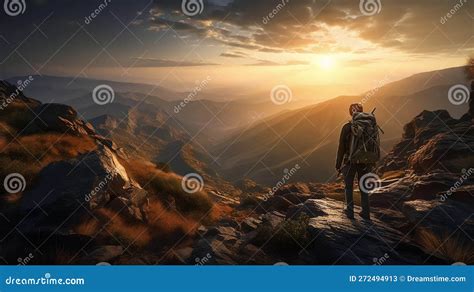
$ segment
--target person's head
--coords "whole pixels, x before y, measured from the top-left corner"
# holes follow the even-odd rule
[[[363,108],[362,104],[358,103],[354,103],[356,104],[351,104],[349,110],[349,112],[351,116],[355,113],[363,112]]]

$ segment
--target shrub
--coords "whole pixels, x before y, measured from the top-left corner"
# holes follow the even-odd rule
[[[277,249],[285,251],[299,251],[304,248],[308,245],[310,241],[310,237],[307,229],[309,220],[309,216],[302,212],[296,219],[285,220],[277,227],[277,231],[275,235],[272,240],[272,245],[274,245]]]
[[[466,264],[474,264],[474,247],[470,239],[465,237],[462,233],[456,233],[454,234],[441,236],[426,228],[419,228],[416,232],[415,239],[427,252],[435,256],[446,260],[451,263],[458,262],[462,262]]]
[[[263,245],[268,242],[268,248],[278,252],[285,252],[290,253],[299,252],[301,249],[306,247],[310,242],[310,236],[307,230],[309,219],[310,217],[304,213],[303,213],[294,219],[285,220],[274,228],[273,228],[268,224],[261,224],[257,230],[257,235],[254,240],[255,244]]]

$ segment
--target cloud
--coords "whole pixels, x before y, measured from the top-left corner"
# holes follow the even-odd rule
[[[218,65],[220,64],[210,63],[199,62],[187,61],[179,61],[163,59],[145,58],[132,58],[133,63],[132,67],[183,67],[206,66],[211,66]]]
[[[459,6],[462,1],[417,0],[381,1],[381,12],[372,16],[363,15],[359,7],[359,1],[350,0],[326,1],[304,0],[290,0],[284,5],[278,5],[285,1],[260,0],[206,1],[203,13],[193,18],[185,18],[180,11],[181,1],[169,0],[155,0],[155,10],[169,18],[177,14],[194,28],[181,27],[201,37],[204,29],[211,38],[227,46],[265,52],[304,52],[313,53],[330,51],[335,52],[347,49],[348,44],[344,43],[349,37],[364,43],[366,47],[374,46],[387,49],[394,49],[409,53],[447,53],[451,51],[465,51],[473,47],[472,31],[464,28],[472,26],[473,20],[468,11],[473,11],[473,3],[468,1]],[[449,13],[453,15],[443,24],[441,19]],[[207,30],[198,24],[203,22],[211,23]],[[217,30],[225,26],[225,31]],[[330,45],[321,45],[321,43],[330,43]],[[361,50],[361,46],[352,49]],[[214,31],[210,36],[209,31]]]
[[[248,56],[246,53],[236,51],[234,52],[229,52],[221,53],[220,55],[221,57],[236,58],[244,58]]]
[[[304,61],[296,60],[292,60],[284,63],[280,63],[272,61],[266,60],[257,60],[257,62],[255,63],[248,64],[245,66],[282,66],[301,65],[308,65],[311,63]]]

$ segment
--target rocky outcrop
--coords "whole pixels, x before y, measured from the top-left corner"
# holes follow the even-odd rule
[[[308,227],[312,244],[302,254],[301,260],[307,263],[320,264],[375,264],[380,257],[385,257],[384,264],[414,264],[423,261],[427,256],[417,247],[409,243],[404,234],[376,218],[369,221],[360,218],[348,219],[343,213],[343,203],[330,199],[311,199],[298,206],[301,209],[305,209],[311,214]],[[356,207],[355,212],[360,211],[360,207]]]
[[[463,230],[465,237],[474,234],[474,220],[471,218],[473,213],[473,208],[467,205],[451,200],[447,202],[419,200],[415,200],[402,203],[401,211],[409,221],[411,223],[418,228],[424,228],[429,230],[435,234],[441,234],[449,232],[452,234],[459,228]],[[467,237],[466,240],[471,241]]]
[[[50,164],[39,173],[38,181],[32,189],[25,193],[21,203],[21,212],[28,215],[21,225],[21,229],[25,232],[43,230],[59,230],[65,232],[90,212],[98,208],[108,207],[113,210],[119,211],[122,215],[139,220],[143,220],[143,208],[147,201],[147,193],[135,182],[129,176],[112,151],[108,148],[102,145],[98,150],[85,154],[73,159]]]
[[[38,130],[46,132],[56,132],[79,136],[82,135],[94,135],[95,132],[91,124],[80,120],[77,113],[72,107],[59,104],[41,104],[33,109],[33,113],[37,118],[24,130],[25,134],[38,132]]]
[[[453,239],[456,243],[449,244],[460,250],[464,247],[466,242],[471,244],[474,224],[472,217],[474,210],[474,200],[472,196],[474,188],[474,122],[471,103],[470,111],[459,120],[451,118],[446,111],[423,112],[405,127],[405,133],[402,140],[381,163],[378,170],[381,176],[389,171],[393,171],[404,174],[399,178],[374,190],[371,195],[371,204],[383,208],[395,209],[397,214],[391,218],[402,216],[415,240],[417,235],[422,234],[425,238],[421,240],[425,245],[439,239],[441,243]],[[401,227],[400,219],[390,222]],[[425,234],[430,234],[428,240]],[[387,213],[382,210],[381,214]]]
[[[405,126],[402,141],[398,143],[388,155],[380,162],[379,172],[412,169],[420,174],[425,173],[437,168],[444,167],[454,171],[459,171],[463,168],[471,167],[474,163],[474,154],[469,150],[474,149],[474,126],[471,119],[463,118],[459,120],[453,119],[446,110],[433,111],[435,112],[424,111],[411,122]]]

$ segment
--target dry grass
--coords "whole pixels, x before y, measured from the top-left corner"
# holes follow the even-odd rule
[[[8,127],[17,131],[22,129],[26,126],[32,121],[35,116],[34,115],[25,103],[21,102],[14,102],[9,104],[7,110],[0,111],[0,121],[4,124],[8,125]]]
[[[474,248],[469,239],[465,237],[461,234],[457,233],[449,237],[447,236],[440,236],[428,229],[418,229],[414,238],[427,252],[450,262],[462,262],[466,264],[474,264]]]
[[[218,203],[215,203],[213,206],[210,216],[210,218],[212,221],[216,221],[225,217],[229,217],[233,215],[234,209],[233,210],[230,206]]]
[[[20,137],[15,140],[8,141],[4,139],[0,140],[0,163],[2,167],[0,170],[0,176],[2,178],[11,173],[19,173],[25,176],[27,188],[42,169],[50,163],[72,158],[82,154],[96,149],[96,144],[91,138],[86,136],[80,137],[57,134],[36,134],[34,135]]]
[[[78,234],[94,237],[100,229],[101,224],[100,223],[97,219],[93,218],[89,220],[85,220],[74,228],[73,227],[73,231]]]
[[[159,201],[155,200],[150,203],[146,211],[152,233],[165,235],[168,234],[173,234],[177,232],[182,233],[189,234],[193,234],[195,230],[199,227],[198,223],[192,219],[186,218],[174,212],[167,210],[163,206]]]
[[[113,211],[103,208],[96,211],[99,216],[107,218],[106,220],[105,230],[117,237],[122,241],[124,241],[131,245],[142,247],[148,245],[151,241],[151,236],[147,227],[143,224],[127,222],[124,218]]]
[[[157,198],[161,201],[166,201],[172,198],[175,200],[177,210],[186,216],[196,219],[200,219],[210,213],[213,205],[207,193],[202,191],[191,194],[188,193],[183,190],[181,184],[182,177],[178,176],[177,174],[164,172],[151,163],[143,161],[136,161],[130,162],[126,161],[122,161],[132,178],[139,182],[151,195]]]
[[[96,238],[106,238],[111,239],[114,237],[124,244],[142,248],[146,247],[153,248],[165,242],[169,242],[172,239],[186,235],[192,236],[200,224],[191,219],[183,217],[176,213],[166,209],[159,201],[154,200],[145,208],[145,212],[148,219],[147,223],[135,221],[131,222],[116,212],[105,208],[94,211],[94,215],[99,219],[91,218],[84,221],[73,229],[75,233]]]
[[[396,170],[394,171],[388,171],[383,174],[382,179],[390,179],[401,178],[405,176],[405,171],[400,171]]]

